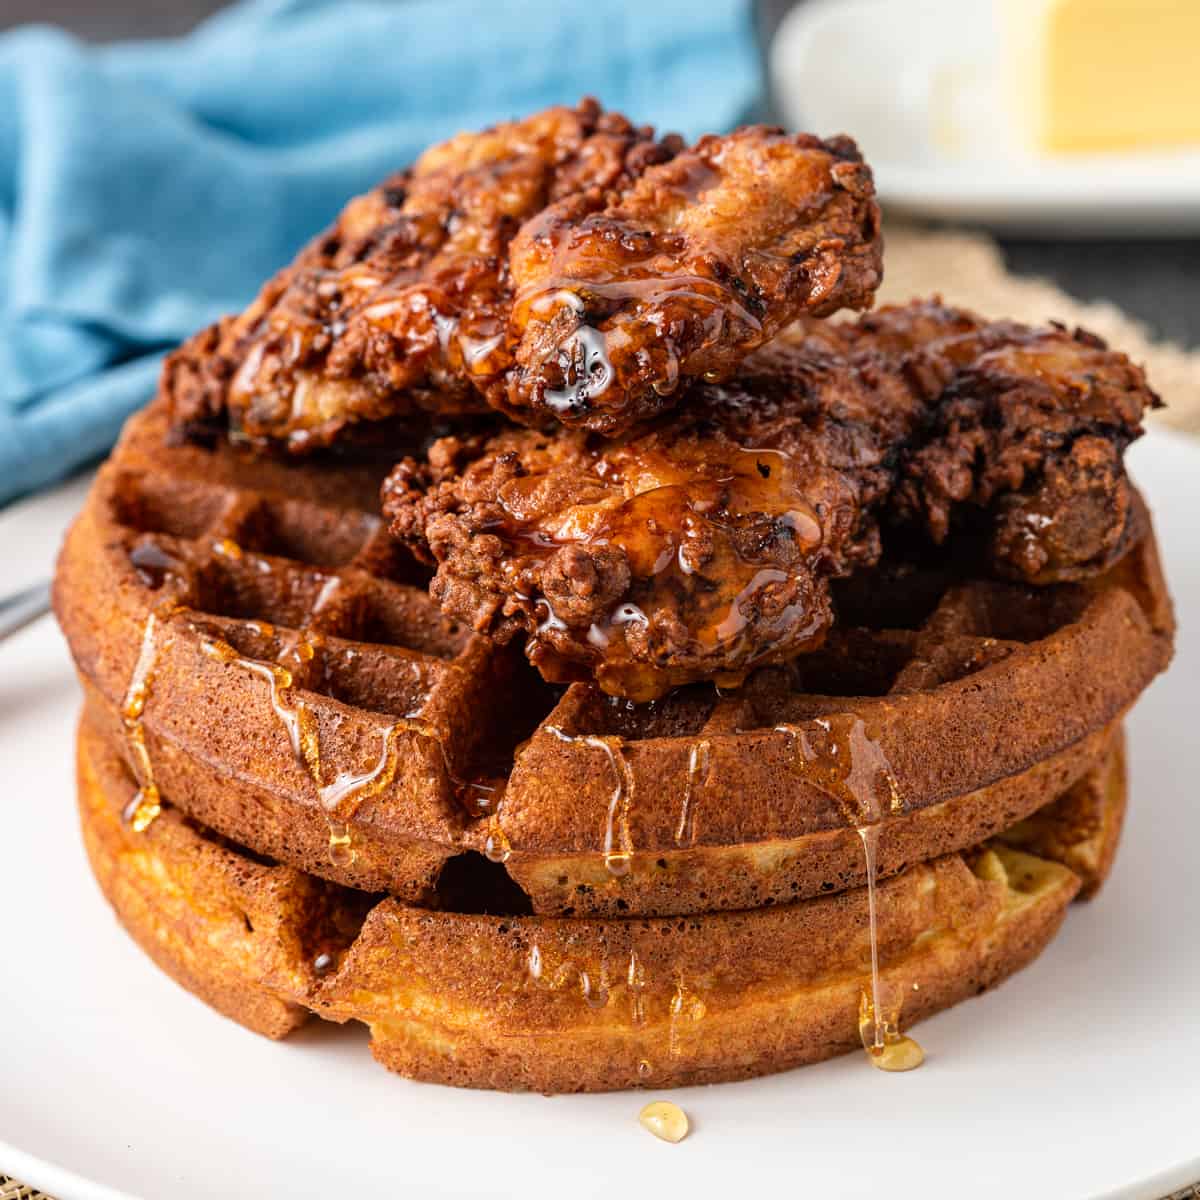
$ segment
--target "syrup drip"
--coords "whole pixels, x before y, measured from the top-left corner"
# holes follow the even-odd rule
[[[633,775],[625,753],[625,745],[621,739],[613,736],[571,735],[557,726],[547,725],[545,730],[562,742],[570,744],[579,743],[601,750],[606,756],[614,778],[614,788],[607,807],[603,848],[605,867],[614,878],[622,878],[630,873],[634,853],[630,823],[633,794]]]
[[[511,855],[512,849],[510,842],[500,823],[502,803],[488,819],[487,832],[485,839],[483,853],[490,862],[501,864],[507,862]]]
[[[645,1012],[644,992],[646,987],[645,968],[635,951],[631,950],[628,963],[627,980],[630,999],[631,1020],[634,1025],[643,1025],[646,1019]]]
[[[682,969],[677,974],[676,986],[669,1008],[668,1051],[671,1058],[679,1057],[680,1024],[686,1022],[700,1022],[708,1012],[704,1001],[692,990],[687,986]]]
[[[329,819],[329,856],[334,865],[351,865],[355,856],[349,822],[364,802],[392,784],[399,764],[398,739],[401,732],[412,732],[437,742],[448,771],[449,765],[443,738],[432,723],[418,717],[399,718],[381,729],[378,759],[367,770],[342,772],[325,783],[317,718],[300,697],[295,695],[295,676],[283,664],[263,662],[241,656],[228,642],[209,638],[201,640],[201,651],[218,661],[239,666],[265,679],[270,686],[270,700],[274,713],[286,731],[295,761],[310,775],[319,800]],[[320,639],[300,637],[286,652],[299,668],[313,659]]]
[[[159,653],[156,643],[158,626],[179,609],[177,605],[170,602],[151,611],[146,620],[139,652],[123,701],[121,712],[132,767],[139,786],[133,797],[122,811],[122,820],[136,833],[143,833],[161,813],[161,796],[155,782],[153,767],[146,740],[143,718],[153,682]]]
[[[329,820],[329,854],[330,860],[334,865],[349,866],[353,864],[356,855],[349,827],[341,821]]]
[[[603,331],[584,325],[575,330],[559,347],[559,361],[563,365],[564,387],[560,389],[546,389],[543,394],[546,404],[557,413],[577,411],[585,408],[592,397],[603,395],[614,381],[615,373],[608,354],[607,340]]]
[[[185,568],[185,564],[152,541],[141,541],[129,551],[129,559],[142,583],[147,587],[154,590],[160,589],[168,579],[177,579]]]
[[[586,969],[566,958],[553,968],[545,961],[540,946],[535,942],[530,945],[526,960],[526,966],[529,977],[537,985],[552,991],[561,990],[569,986],[577,986],[582,1000],[590,1009],[597,1010],[602,1009],[609,1003],[610,994],[605,963],[601,962],[597,971]]]
[[[709,740],[703,739],[692,744],[689,755],[688,770],[679,821],[675,833],[675,840],[678,845],[691,847],[695,840],[695,815],[697,794],[707,779],[710,768],[711,746]]]
[[[890,1071],[911,1069],[923,1062],[923,1052],[916,1041],[901,1034],[899,1024],[902,1000],[891,1001],[886,995],[879,967],[877,901],[877,852],[882,820],[888,814],[904,810],[893,773],[879,742],[870,735],[863,720],[852,714],[833,714],[809,722],[808,727],[782,725],[775,728],[792,738],[797,772],[836,801],[847,823],[855,829],[863,849],[866,880],[870,958],[870,991],[861,993],[859,1031],[870,1062],[881,1069]]]

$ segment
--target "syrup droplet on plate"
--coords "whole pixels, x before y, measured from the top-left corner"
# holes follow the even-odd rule
[[[674,1144],[683,1140],[688,1134],[690,1126],[688,1118],[683,1109],[670,1101],[654,1101],[644,1106],[639,1113],[639,1121],[645,1129],[661,1140]]]

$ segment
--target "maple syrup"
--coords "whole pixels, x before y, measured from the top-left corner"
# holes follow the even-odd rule
[[[147,588],[158,590],[170,579],[179,577],[184,568],[184,563],[153,541],[143,540],[130,549],[128,557],[140,580]]]
[[[633,774],[626,756],[624,740],[614,736],[570,735],[557,726],[547,725],[544,730],[561,741],[570,744],[578,743],[601,750],[606,757],[615,783],[606,811],[603,851],[605,867],[611,876],[619,879],[630,875],[634,853],[630,821],[633,796]]]
[[[356,856],[351,833],[349,827],[344,823],[331,818],[328,823],[328,835],[329,857],[332,864],[339,866],[349,866],[353,864]]]
[[[648,1131],[661,1140],[671,1143],[677,1143],[683,1140],[688,1134],[690,1126],[686,1113],[680,1107],[669,1101],[655,1101],[644,1106],[639,1113],[639,1121]]]
[[[675,833],[676,844],[687,847],[693,846],[695,839],[695,820],[697,795],[707,779],[710,768],[711,743],[707,740],[703,738],[693,743],[689,752],[688,769],[679,820]]]
[[[879,837],[884,816],[904,810],[899,791],[884,751],[860,716],[834,713],[808,722],[803,726],[781,724],[775,728],[791,737],[796,770],[802,777],[834,799],[848,824],[856,831],[862,845],[866,880],[870,966],[870,990],[861,995],[859,1030],[868,1059],[880,1069],[891,1071],[911,1070],[923,1061],[923,1051],[915,1040],[901,1034],[899,1026],[901,1002],[888,999],[880,972],[878,950],[877,881]]]
[[[535,342],[550,344],[545,359],[560,367],[563,387],[544,391],[544,401],[560,413],[585,414],[594,407],[624,410],[630,385],[644,379],[660,396],[673,393],[697,356],[718,343],[735,343],[749,350],[767,336],[762,322],[747,306],[745,296],[721,277],[686,272],[681,261],[664,260],[663,240],[646,234],[637,218],[607,211],[565,220],[554,205],[527,219],[520,238],[538,249],[537,279],[520,286],[513,304],[512,326],[524,332],[533,326]],[[694,157],[676,161],[671,171],[655,180],[668,205],[694,206],[701,194],[722,185],[720,165]],[[691,252],[724,261],[729,251],[718,235],[692,223],[687,234]],[[640,326],[653,331],[653,337],[638,334]],[[684,312],[687,319],[665,319]]]
[[[644,1024],[646,1019],[644,993],[647,985],[644,965],[635,950],[630,950],[626,978],[630,1000],[630,1012],[632,1024],[640,1026]]]
[[[329,823],[329,857],[336,865],[349,865],[355,859],[349,822],[364,802],[393,784],[399,763],[399,735],[407,731],[436,741],[451,781],[458,782],[451,771],[443,737],[432,723],[420,717],[397,718],[379,731],[380,745],[377,760],[365,770],[341,772],[326,782],[317,718],[301,697],[296,695],[295,673],[280,662],[266,662],[241,656],[228,642],[214,638],[201,639],[201,650],[212,659],[238,666],[264,679],[269,685],[270,702],[275,715],[286,731],[295,761],[308,773]],[[320,634],[300,634],[282,653],[300,671],[313,660],[321,642]]]
[[[497,496],[504,515],[488,525],[487,532],[508,542],[514,559],[549,559],[566,546],[620,549],[631,573],[628,591],[609,611],[573,628],[545,597],[527,598],[536,622],[528,649],[545,671],[562,655],[592,664],[601,689],[637,701],[651,700],[682,680],[645,661],[651,614],[671,614],[689,641],[675,656],[687,660],[719,659],[728,674],[743,674],[758,663],[819,645],[831,619],[827,597],[816,579],[805,582],[825,551],[825,526],[809,499],[842,495],[847,486],[840,475],[816,464],[801,463],[782,451],[747,447],[713,437],[676,437],[655,430],[629,442],[584,448],[594,490],[585,501],[549,515],[541,511],[547,475],[532,471],[506,481]],[[824,518],[836,526],[853,500],[848,494]]]
[[[145,622],[138,655],[122,703],[121,714],[131,765],[138,787],[134,795],[122,812],[122,820],[136,833],[143,833],[161,813],[162,803],[146,739],[144,716],[158,662],[157,632],[160,624],[170,618],[179,609],[175,603],[170,601],[150,611]]]
[[[687,986],[682,970],[678,970],[675,989],[669,1007],[668,1044],[668,1054],[673,1060],[680,1055],[680,1025],[686,1022],[699,1022],[706,1016],[707,1008],[703,1000]]]

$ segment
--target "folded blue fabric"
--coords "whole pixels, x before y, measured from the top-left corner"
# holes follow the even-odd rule
[[[163,351],[226,311],[235,310],[354,194],[405,163],[433,140],[590,93],[639,120],[691,136],[734,126],[757,97],[758,77],[747,0],[507,0],[253,0],[225,11],[181,40],[90,48],[53,29],[27,27],[0,37],[0,502],[59,477],[111,445],[124,417],[152,394]]]

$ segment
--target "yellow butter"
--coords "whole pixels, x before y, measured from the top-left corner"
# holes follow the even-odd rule
[[[1027,137],[1039,149],[1052,152],[1094,151],[1200,144],[1200,0],[998,0],[1004,21],[1010,97]]]

